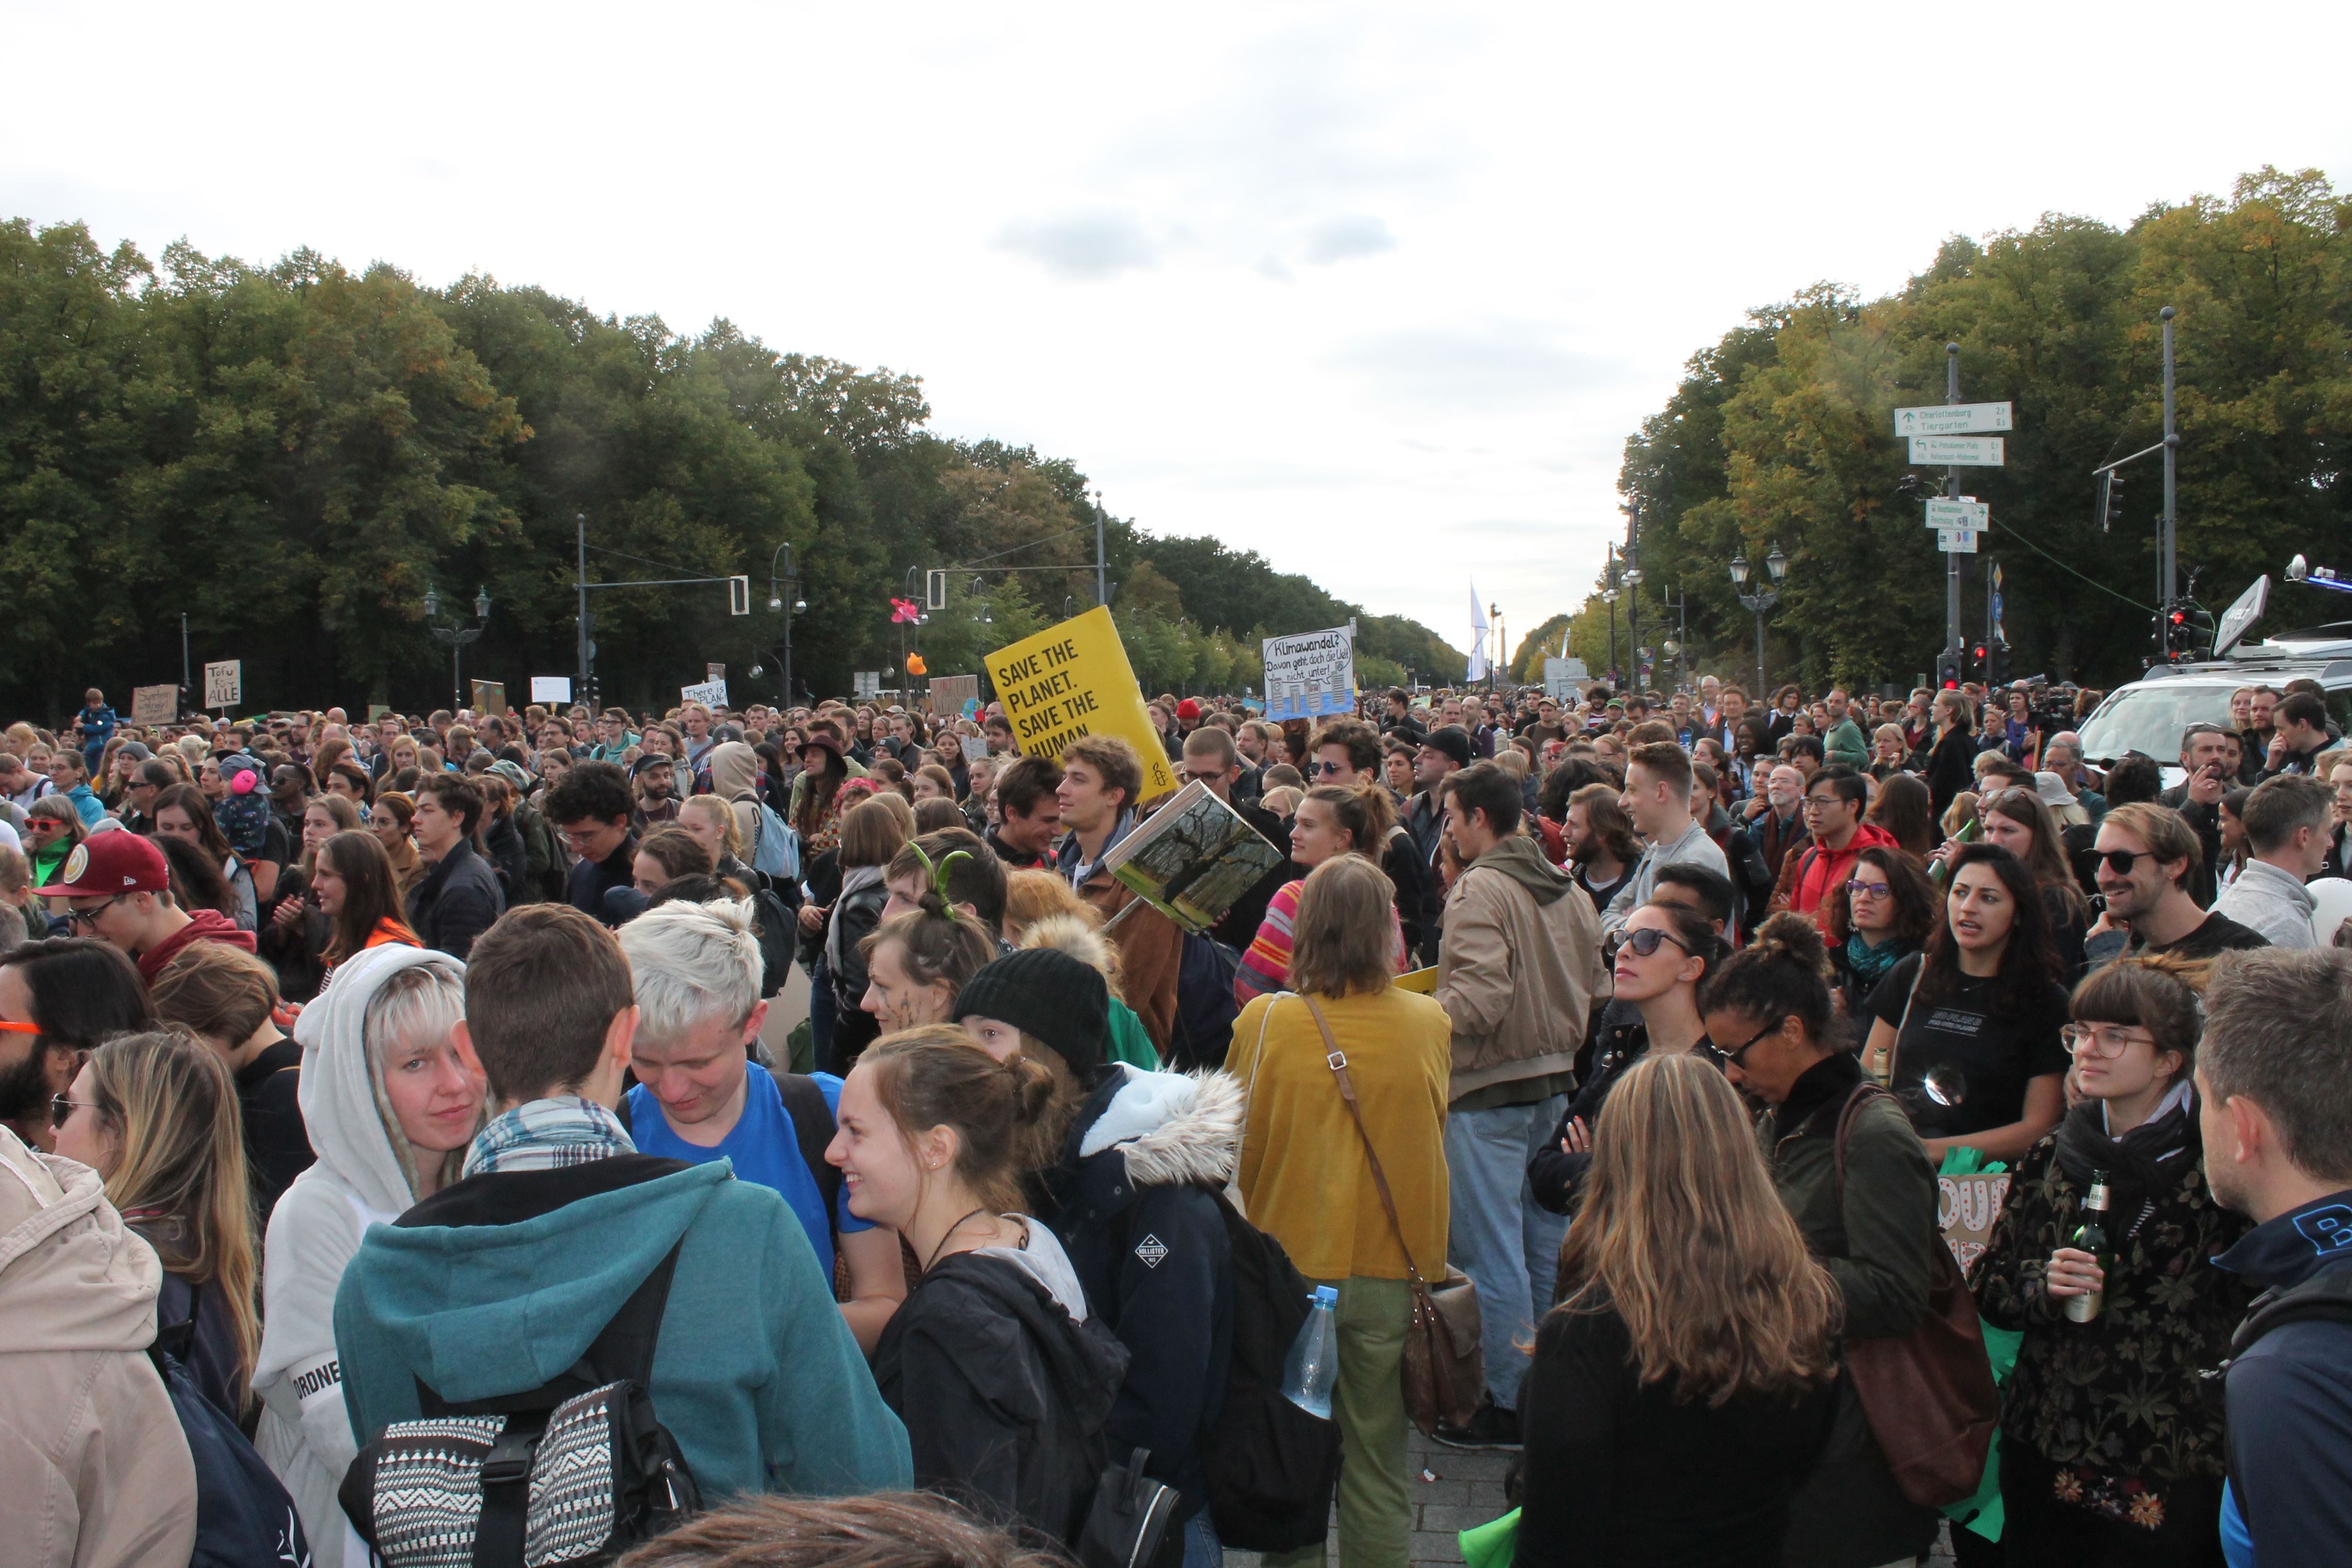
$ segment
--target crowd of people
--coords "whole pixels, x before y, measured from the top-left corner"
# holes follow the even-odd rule
[[[2326,928],[2315,883],[2352,870],[2352,757],[2308,683],[2245,691],[2229,723],[2189,725],[2178,755],[2093,765],[2047,700],[2021,690],[1748,696],[1709,677],[1685,693],[1370,693],[1352,712],[1270,723],[1237,700],[1155,699],[1150,743],[1274,846],[1279,861],[1202,932],[1137,896],[1105,863],[1155,810],[1135,742],[1098,733],[1029,756],[994,707],[942,718],[901,706],[276,715],[138,728],[93,691],[69,725],[0,737],[0,1281],[6,1511],[52,1563],[187,1563],[223,1445],[244,1445],[320,1563],[396,1561],[398,1437],[626,1366],[670,1444],[673,1511],[628,1562],[1038,1562],[1099,1550],[1119,1467],[1166,1489],[1163,1563],[1206,1568],[1234,1544],[1230,1393],[1253,1373],[1264,1240],[1333,1310],[1340,1561],[1401,1566],[1410,1549],[1408,1358],[1423,1289],[1458,1269],[1475,1296],[1483,1390],[1434,1425],[1442,1443],[1517,1451],[1517,1562],[1872,1568],[1924,1555],[1946,1518],[1964,1564],[2326,1562],[2344,1529],[2352,1234],[2352,931]],[[1978,1426],[1979,1495],[1929,1496],[1909,1462],[1917,1424],[1873,1394],[1873,1370],[1913,1352],[1953,1300],[2016,1351]],[[1938,1173],[2004,1168],[2008,1194],[1979,1250],[1955,1256]]]

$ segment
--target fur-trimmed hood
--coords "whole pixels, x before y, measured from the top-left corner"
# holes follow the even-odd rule
[[[1236,1170],[1243,1121],[1244,1089],[1236,1079],[1213,1068],[1194,1073],[1149,1072],[1129,1064],[1114,1064],[1089,1099],[1071,1131],[1074,1155],[1082,1162],[1114,1148],[1123,1155],[1126,1176],[1135,1187],[1184,1184],[1220,1189],[1231,1183]]]

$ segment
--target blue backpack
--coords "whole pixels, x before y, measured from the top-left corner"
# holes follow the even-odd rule
[[[748,855],[753,868],[772,879],[797,881],[801,874],[798,836],[766,802],[750,791],[736,798],[754,805],[757,815],[753,840]]]
[[[197,1491],[196,1540],[189,1568],[263,1568],[263,1564],[309,1568],[310,1552],[291,1498],[232,1419],[199,1390],[180,1359],[192,1343],[203,1293],[200,1287],[188,1321],[162,1329],[149,1352],[177,1415],[194,1462]]]

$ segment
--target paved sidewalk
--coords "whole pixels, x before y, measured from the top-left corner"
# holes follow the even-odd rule
[[[1507,1451],[1467,1451],[1450,1448],[1412,1430],[1407,1435],[1414,1531],[1410,1540],[1411,1560],[1416,1564],[1458,1564],[1463,1561],[1456,1532],[1494,1520],[1507,1510],[1503,1493],[1503,1477],[1514,1455]],[[1260,1568],[1258,1554],[1228,1551],[1223,1558],[1227,1568]],[[1948,1542],[1940,1538],[1928,1562],[1935,1568],[1952,1563]],[[1336,1532],[1327,1545],[1328,1561],[1339,1563]]]

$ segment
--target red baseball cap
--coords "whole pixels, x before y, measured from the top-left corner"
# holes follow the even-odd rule
[[[59,869],[58,880],[35,889],[37,893],[86,897],[104,897],[131,892],[163,892],[169,889],[168,864],[161,849],[151,839],[126,828],[95,832],[70,851]]]

